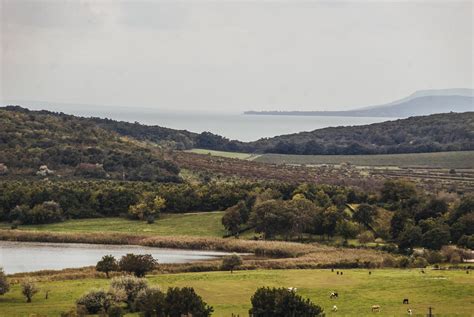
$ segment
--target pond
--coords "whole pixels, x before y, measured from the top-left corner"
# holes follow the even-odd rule
[[[110,254],[118,258],[128,253],[141,254],[150,254],[161,263],[183,263],[216,258],[229,254],[224,252],[202,251],[176,249],[156,248],[133,245],[112,245],[90,244],[63,243],[22,242],[0,241],[0,265],[7,274],[45,270],[58,270],[68,268],[75,268],[94,265],[105,255]]]

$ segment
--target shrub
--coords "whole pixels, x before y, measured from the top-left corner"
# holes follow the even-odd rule
[[[424,257],[419,256],[411,260],[410,267],[415,268],[423,268],[427,267],[429,263],[428,262]]]
[[[113,300],[112,296],[103,290],[91,290],[76,301],[76,303],[78,306],[78,310],[82,310],[80,309],[83,308],[90,314],[96,314],[102,311],[107,311],[109,307],[111,307]]]
[[[10,289],[10,285],[3,270],[3,268],[0,268],[0,295],[3,295],[7,293]]]
[[[111,305],[107,311],[107,316],[110,317],[120,317],[124,316],[124,312],[122,308],[120,306],[116,305]]]
[[[47,201],[40,204],[35,205],[32,209],[25,205],[18,206],[13,209],[11,216],[12,220],[20,221],[24,224],[41,224],[59,222],[64,220],[63,216],[63,212],[59,204],[53,201]]]
[[[432,250],[425,250],[424,253],[424,257],[428,262],[429,264],[433,264],[440,263],[444,262],[444,257],[440,252]]]
[[[109,277],[109,272],[114,271],[118,271],[119,267],[117,262],[115,258],[111,255],[106,255],[102,257],[102,258],[96,265],[96,270],[100,272],[104,272],[106,275],[108,279]]]
[[[145,192],[140,198],[139,202],[129,207],[129,213],[132,217],[137,218],[141,220],[147,220],[149,224],[154,222],[155,217],[159,216],[161,210],[166,207],[166,201],[162,196],[157,196],[151,192]]]
[[[183,315],[192,314],[193,317],[206,317],[210,316],[213,311],[213,308],[205,303],[200,296],[195,293],[194,289],[189,287],[179,288],[169,288],[166,295],[165,300],[165,315],[171,317],[180,317]]]
[[[374,242],[375,240],[374,234],[370,231],[365,231],[361,233],[360,233],[357,237],[360,243],[364,244],[367,243]]]
[[[26,297],[27,302],[29,303],[32,301],[32,297],[39,291],[36,285],[34,280],[28,278],[24,280],[23,280],[21,284],[21,290],[22,294]]]
[[[147,288],[140,291],[137,295],[134,302],[133,306],[135,310],[140,312],[144,317],[164,317],[165,299],[165,294],[158,288]]]
[[[126,301],[129,307],[132,307],[133,303],[135,300],[139,292],[147,288],[147,282],[145,279],[132,276],[124,276],[120,277],[116,277],[111,280],[111,289],[124,292],[126,296]]]
[[[239,255],[234,253],[234,254],[226,256],[224,256],[222,263],[222,269],[226,270],[230,270],[232,274],[233,272],[233,270],[241,265],[242,265],[242,259]]]
[[[151,255],[147,254],[143,255],[127,254],[120,259],[119,266],[120,270],[134,274],[138,277],[143,277],[146,273],[151,271],[155,268],[158,263]]]
[[[458,245],[469,249],[474,249],[474,235],[463,235],[458,241]]]
[[[272,288],[262,287],[257,290],[252,297],[251,300],[252,307],[249,312],[253,317],[262,317],[273,316],[277,317],[294,316],[314,317],[322,315],[323,309],[319,306],[314,304],[308,299],[304,299],[295,293],[284,288]]]

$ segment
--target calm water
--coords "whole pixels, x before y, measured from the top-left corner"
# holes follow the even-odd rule
[[[120,245],[75,244],[71,243],[52,243],[20,242],[0,241],[0,266],[3,267],[6,273],[11,274],[21,272],[27,272],[50,269],[59,270],[59,269],[81,267],[95,265],[102,256],[107,254],[111,254],[117,258],[128,253],[143,254],[150,254],[161,263],[182,263],[217,258],[228,253],[221,252],[153,248],[140,246]]]
[[[233,139],[244,141],[253,141],[265,137],[271,137],[279,135],[313,130],[326,127],[361,125],[391,120],[396,118],[366,117],[327,117],[305,116],[282,116],[260,115],[245,115],[238,113],[220,113],[218,108],[215,112],[177,112],[165,111],[142,108],[136,108],[93,106],[63,105],[59,104],[45,106],[24,104],[31,109],[45,109],[83,116],[105,117],[117,120],[132,122],[136,121],[144,124],[161,126],[175,129],[186,130],[199,133],[207,131]]]

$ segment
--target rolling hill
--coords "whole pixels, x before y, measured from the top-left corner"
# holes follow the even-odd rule
[[[151,146],[102,127],[91,120],[63,114],[44,111],[31,111],[18,107],[0,108],[0,162],[2,166],[0,174],[21,175],[36,175],[42,177],[66,177],[161,181],[180,181],[178,174],[180,169],[173,163],[165,159],[161,150],[155,146]]]

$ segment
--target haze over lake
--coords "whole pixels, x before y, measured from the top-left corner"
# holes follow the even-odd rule
[[[180,111],[168,111],[145,108],[115,107],[109,107],[86,105],[65,106],[60,104],[43,106],[35,103],[17,103],[20,105],[37,110],[43,109],[88,117],[92,116],[132,122],[137,122],[148,125],[157,125],[169,128],[184,130],[199,133],[207,131],[232,139],[244,141],[254,141],[262,138],[313,130],[328,127],[361,125],[393,120],[397,118],[373,117],[338,117],[326,116],[322,117],[312,116],[284,116],[262,115],[245,115],[241,113],[223,112],[217,108],[215,112],[203,111],[190,111],[186,112]]]

